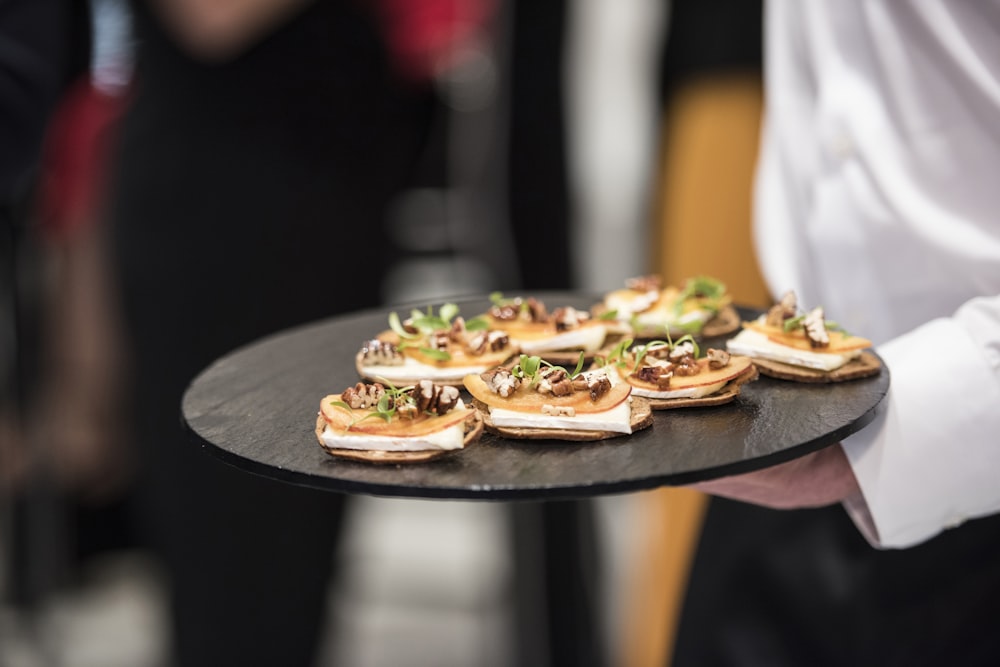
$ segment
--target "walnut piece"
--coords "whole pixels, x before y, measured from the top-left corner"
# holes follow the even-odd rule
[[[575,329],[579,327],[581,323],[589,319],[589,313],[568,306],[557,308],[552,314],[551,319],[555,324],[556,330],[560,332]]]
[[[361,348],[362,360],[362,365],[380,365],[395,366],[404,364],[404,358],[396,345],[376,339],[365,341]]]
[[[723,368],[730,363],[731,356],[729,352],[725,350],[713,348],[709,348],[706,352],[706,357],[708,361],[709,368],[714,370]]]
[[[699,374],[701,371],[701,367],[697,362],[693,356],[684,357],[679,363],[675,364],[674,373],[679,376],[693,376]]]
[[[770,326],[783,327],[785,320],[795,317],[797,310],[797,300],[794,291],[788,291],[783,296],[779,302],[771,307],[768,311],[765,320],[766,324]]]
[[[576,413],[574,407],[570,406],[554,406],[550,404],[543,404],[541,409],[542,415],[575,417]]]
[[[695,348],[694,344],[689,340],[677,344],[670,350],[668,358],[671,362],[678,363],[682,362],[689,357],[694,358]]]
[[[507,398],[511,396],[520,385],[520,379],[515,376],[510,370],[502,367],[497,367],[480,374],[481,379],[485,382],[490,391],[497,394],[502,397]]]
[[[444,415],[456,406],[459,399],[459,392],[456,387],[444,385],[437,385],[429,380],[422,380],[412,391],[417,410],[421,413],[430,413],[438,415]]]
[[[550,393],[555,396],[563,396],[572,394],[574,390],[572,384],[571,380],[566,370],[560,367],[547,367],[539,372],[539,378],[535,389],[540,393],[546,394]]]
[[[473,355],[480,356],[488,352],[496,352],[507,348],[510,343],[509,337],[506,332],[499,330],[492,330],[488,331],[481,331],[470,337],[466,345],[467,350]]]
[[[385,393],[385,389],[383,385],[379,383],[374,383],[370,384],[359,382],[352,387],[345,389],[341,394],[341,400],[346,403],[353,409],[366,409],[375,406]]]
[[[807,314],[803,320],[803,326],[810,343],[813,348],[828,347],[830,342],[828,333],[825,325],[824,312],[822,307],[816,307]]]
[[[596,402],[611,390],[612,386],[605,369],[596,370],[584,372],[572,379],[572,385],[575,390],[583,391],[587,391],[592,401]]]
[[[664,365],[659,364],[653,365],[642,366],[636,370],[633,374],[639,380],[651,383],[656,385],[658,389],[667,389],[670,385],[670,380],[673,375],[674,365],[668,363]]]

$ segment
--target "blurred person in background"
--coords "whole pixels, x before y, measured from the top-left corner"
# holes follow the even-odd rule
[[[309,665],[322,625],[334,548],[345,502],[342,496],[277,483],[230,468],[190,446],[181,428],[179,407],[186,384],[213,360],[240,345],[283,328],[380,303],[380,275],[394,262],[396,251],[383,232],[386,204],[411,174],[427,125],[426,94],[412,72],[426,72],[426,62],[401,69],[386,45],[376,4],[348,0],[233,2],[154,0],[134,3],[136,60],[129,106],[123,118],[111,184],[110,226],[113,263],[128,347],[132,433],[138,452],[139,529],[164,559],[171,592],[175,660],[180,665]]]
[[[0,488],[12,488],[28,464],[25,453],[21,448],[21,422],[31,388],[38,353],[35,344],[38,276],[37,255],[30,232],[30,213],[38,177],[46,126],[61,96],[75,76],[85,68],[88,50],[85,13],[81,11],[81,4],[60,0],[10,0],[0,5],[0,435]]]

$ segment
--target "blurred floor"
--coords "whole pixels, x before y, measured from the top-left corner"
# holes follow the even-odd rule
[[[351,512],[338,562],[338,579],[330,591],[329,625],[318,664],[354,667],[467,667],[503,667],[514,664],[515,649],[510,632],[510,555],[506,543],[507,517],[502,504],[428,501],[359,497]],[[90,562],[78,585],[53,597],[32,616],[0,604],[0,667],[171,667],[166,652],[166,588],[154,562],[140,552],[124,551],[104,555]],[[602,609],[609,646],[614,653],[621,605],[622,577],[634,533],[628,508],[638,496],[603,498],[597,505],[607,589]]]

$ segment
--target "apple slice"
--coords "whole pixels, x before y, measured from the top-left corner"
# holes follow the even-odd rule
[[[871,341],[861,337],[850,335],[840,331],[828,331],[830,342],[828,346],[818,348],[812,346],[804,331],[800,329],[786,332],[781,328],[768,325],[758,321],[744,322],[744,327],[761,333],[773,342],[804,351],[838,354],[872,347]]]
[[[734,355],[727,366],[717,369],[710,369],[708,359],[703,358],[696,361],[702,370],[696,375],[687,376],[673,375],[670,379],[669,392],[678,390],[728,382],[742,375],[752,364],[751,358],[747,357]],[[626,382],[636,387],[654,391],[663,391],[654,383],[640,380],[626,371],[615,366],[619,376]]]
[[[512,396],[505,398],[491,391],[485,382],[479,375],[472,374],[465,376],[463,383],[472,396],[483,403],[492,407],[516,411],[540,413],[543,405],[548,405],[573,408],[577,414],[598,413],[612,409],[626,400],[631,392],[631,387],[624,383],[613,386],[610,391],[596,401],[591,401],[588,391],[577,391],[565,396],[554,396],[550,394],[542,394],[527,386],[524,382]]]
[[[330,394],[321,401],[321,413],[332,430],[339,432],[349,432],[392,437],[420,437],[441,431],[461,423],[476,412],[473,408],[454,408],[442,416],[422,414],[410,419],[406,419],[395,417],[388,422],[377,416],[375,409],[351,409],[335,403],[341,400],[341,394]]]

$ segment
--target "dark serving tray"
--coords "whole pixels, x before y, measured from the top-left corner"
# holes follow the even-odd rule
[[[510,440],[489,434],[465,449],[426,463],[402,465],[378,465],[338,460],[323,452],[313,432],[320,399],[357,382],[353,359],[362,342],[385,327],[391,307],[332,318],[269,336],[218,359],[192,381],[182,400],[183,418],[193,439],[211,453],[241,469],[285,482],[341,492],[403,497],[501,500],[530,500],[585,497],[685,484],[758,469],[797,457],[832,444],[870,423],[889,386],[889,373],[884,367],[879,376],[837,384],[813,385],[762,378],[745,386],[736,401],[719,407],[656,411],[653,427],[628,436],[588,443]],[[564,292],[534,293],[551,308],[564,304],[585,309],[597,301],[596,297]],[[490,304],[486,297],[456,300],[466,318],[484,312]],[[741,315],[750,318],[755,312],[740,308]],[[401,316],[409,312],[409,306],[398,308]]]

